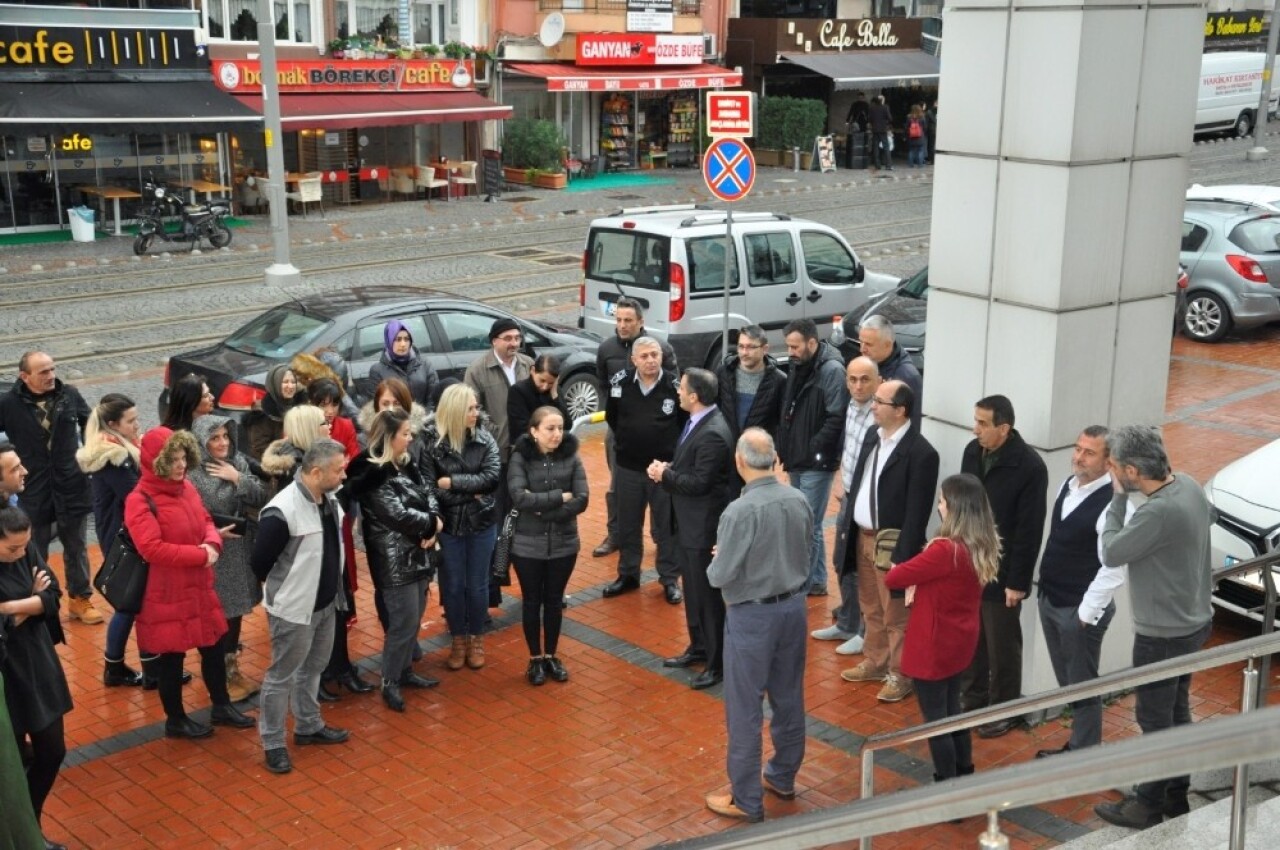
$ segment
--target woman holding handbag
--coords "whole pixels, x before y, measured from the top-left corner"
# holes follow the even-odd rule
[[[176,738],[204,738],[214,730],[186,716],[181,693],[182,660],[192,647],[200,650],[202,675],[212,703],[211,723],[249,729],[255,722],[233,706],[227,693],[225,658],[220,640],[227,630],[226,618],[214,589],[214,567],[224,544],[196,489],[186,479],[186,473],[201,463],[199,446],[190,432],[158,427],[147,432],[141,440],[141,479],[125,503],[125,525],[138,551],[150,566],[144,599],[135,621],[140,651],[156,656],[159,693],[166,715],[165,736]]]
[[[457,384],[444,390],[434,415],[429,416],[425,432],[426,444],[422,459],[424,478],[435,484],[445,523],[441,538],[443,564],[440,573],[441,596],[452,641],[446,667],[456,671],[464,665],[477,670],[485,665],[483,630],[488,616],[489,580],[497,531],[495,492],[501,481],[501,463],[497,442],[481,422],[478,401],[474,391],[467,384]]]
[[[541,685],[549,677],[561,683],[570,676],[556,654],[563,615],[563,594],[573,570],[580,547],[577,518],[588,506],[588,487],[586,473],[578,453],[578,439],[572,434],[565,434],[563,415],[557,407],[541,406],[532,412],[528,431],[514,442],[510,463],[509,486],[514,509],[518,511],[511,547],[514,565],[521,586],[523,631],[531,657],[525,676],[531,685]]]
[[[368,447],[349,463],[343,498],[359,503],[369,571],[386,613],[386,630],[382,655],[382,698],[389,708],[400,713],[406,710],[400,687],[430,688],[439,681],[413,673],[412,652],[421,623],[431,566],[429,558],[443,523],[431,489],[408,454],[413,437],[408,413],[395,407],[378,413],[371,422]]]

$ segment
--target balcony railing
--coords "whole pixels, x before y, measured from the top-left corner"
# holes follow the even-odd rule
[[[539,12],[559,11],[571,13],[576,12],[625,14],[627,10],[627,0],[539,0]],[[701,16],[701,0],[674,0],[673,5],[674,13],[679,16]]]

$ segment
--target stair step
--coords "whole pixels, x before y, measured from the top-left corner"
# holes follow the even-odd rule
[[[1227,848],[1230,823],[1231,796],[1205,804],[1205,798],[1192,794],[1193,809],[1190,814],[1148,829],[1139,831],[1109,825],[1061,846],[1065,850],[1095,850],[1106,847],[1110,850],[1174,850]],[[1251,787],[1246,812],[1246,850],[1273,850],[1280,845],[1280,797],[1266,787]]]

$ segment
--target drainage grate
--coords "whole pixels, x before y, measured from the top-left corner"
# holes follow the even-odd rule
[[[561,255],[535,259],[534,261],[543,264],[554,266],[562,266],[580,263],[582,258],[570,255]]]
[[[503,251],[494,252],[495,255],[507,258],[519,258],[537,256],[549,253],[543,249],[537,248],[519,248],[517,249],[511,249]]]
[[[500,200],[510,203],[519,203],[536,201],[538,198],[531,196],[513,196],[509,197],[505,196]]]
[[[612,200],[622,201],[639,200],[643,200],[645,196],[634,194],[621,194],[619,195],[613,195],[605,196]]]

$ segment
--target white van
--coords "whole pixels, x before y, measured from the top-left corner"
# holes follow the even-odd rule
[[[722,359],[722,332],[725,314],[725,211],[690,205],[671,205],[621,210],[591,223],[584,250],[580,327],[606,338],[615,332],[615,307],[622,296],[637,300],[644,309],[645,330],[673,346],[680,366],[718,367]],[[832,227],[783,214],[751,212],[734,214],[728,315],[731,345],[741,327],[758,323],[767,333],[773,355],[785,360],[782,328],[793,319],[812,318],[825,338],[833,320],[897,283],[895,277],[867,272],[852,246]]]
[[[1249,135],[1253,129],[1257,107],[1261,96],[1265,54],[1256,52],[1220,52],[1204,54],[1203,58],[1195,123],[1195,133],[1204,133],[1233,129],[1238,138]],[[1268,113],[1275,114],[1280,96],[1280,84],[1273,74]]]

